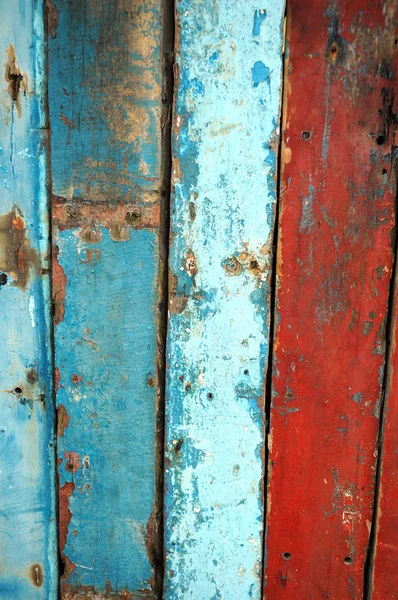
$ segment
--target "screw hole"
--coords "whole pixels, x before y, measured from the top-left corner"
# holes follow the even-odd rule
[[[18,396],[21,396],[22,394],[23,393],[21,388],[19,387],[15,387],[13,391],[14,394]]]
[[[385,139],[383,135],[379,135],[376,139],[377,146],[378,145],[383,145],[385,143]]]
[[[249,370],[247,369],[245,369],[244,372],[245,375],[248,375],[249,374]]]
[[[289,561],[291,558],[291,553],[287,552],[284,552],[282,556],[283,556],[284,560]]]
[[[347,565],[351,565],[353,561],[351,557],[345,557],[344,559],[344,563]]]
[[[7,275],[5,273],[1,273],[0,276],[0,285],[6,285],[7,283],[7,279],[8,281]]]
[[[310,139],[311,137],[311,132],[307,131],[303,131],[301,135],[302,139],[306,141]]]
[[[213,393],[209,392],[207,395],[207,398],[210,400],[212,400],[214,397]]]

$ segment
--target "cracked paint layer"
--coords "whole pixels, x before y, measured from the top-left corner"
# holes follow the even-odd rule
[[[363,600],[364,574],[375,489],[376,450],[385,356],[385,327],[392,270],[395,196],[393,99],[396,83],[393,66],[396,62],[396,0],[367,3],[360,0],[292,0],[288,2],[282,147],[280,218],[277,269],[276,326],[274,341],[270,443],[268,473],[265,599],[340,598]]]
[[[53,295],[55,318],[55,357],[57,381],[60,538],[60,549],[64,567],[61,583],[61,600],[76,598],[109,598],[132,599],[157,597],[160,537],[159,532],[157,413],[160,393],[158,370],[160,337],[158,323],[161,310],[161,247],[159,230],[162,226],[161,201],[163,191],[161,150],[162,140],[162,49],[161,2],[157,0],[83,0],[55,0],[48,2],[50,79],[49,95],[52,138]]]
[[[0,91],[0,326],[1,336],[0,375],[0,452],[2,456],[0,471],[0,551],[1,557],[0,596],[17,600],[55,600],[57,596],[57,559],[55,501],[54,412],[52,402],[52,373],[51,362],[48,200],[47,168],[48,164],[45,101],[45,75],[44,16],[41,4],[30,0],[11,2],[1,0],[0,47],[3,64]]]
[[[177,4],[176,95],[173,128],[173,147],[170,270],[170,287],[167,362],[165,496],[165,545],[166,555],[164,596],[167,600],[208,598],[229,600],[261,597],[262,524],[263,518],[262,488],[264,445],[264,390],[269,328],[269,283],[276,196],[276,172],[282,60],[281,56],[284,4],[282,0],[264,2],[262,11],[255,2],[233,3],[221,0],[206,5],[198,0],[183,0]]]

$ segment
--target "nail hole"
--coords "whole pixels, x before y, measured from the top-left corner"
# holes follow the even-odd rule
[[[344,559],[344,563],[347,565],[351,565],[353,561],[351,557],[345,557]]]
[[[259,266],[257,261],[256,260],[252,260],[251,262],[250,260],[250,268],[253,269],[257,269],[258,267]]]
[[[283,556],[284,560],[289,561],[291,558],[291,553],[287,552],[284,552],[282,556]]]
[[[187,382],[185,386],[186,391],[190,391],[191,389],[191,383],[189,382]]]
[[[376,139],[377,146],[378,145],[383,145],[385,143],[385,139],[383,135],[379,135]]]
[[[212,400],[214,397],[213,393],[209,392],[207,395],[207,398],[210,400]]]
[[[244,372],[245,375],[248,375],[249,374],[249,370],[247,369],[245,369]]]
[[[0,276],[0,285],[6,285],[7,283],[7,279],[8,281],[7,275],[5,273],[1,273]]]
[[[384,168],[382,171],[383,174],[387,174],[387,170]]]
[[[23,393],[21,388],[19,387],[15,387],[13,391],[14,394],[18,396],[21,396],[22,394]]]
[[[311,137],[311,132],[307,131],[303,131],[301,135],[302,139],[306,141],[310,139]]]

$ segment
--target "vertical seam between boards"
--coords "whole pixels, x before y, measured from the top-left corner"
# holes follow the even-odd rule
[[[277,154],[276,183],[275,187],[276,193],[274,224],[272,247],[272,260],[269,278],[270,285],[269,332],[269,339],[267,363],[265,378],[265,426],[263,484],[263,525],[261,583],[261,597],[264,597],[267,549],[266,544],[269,476],[269,438],[271,431],[271,418],[273,367],[273,356],[276,322],[277,272],[278,244],[282,173],[282,148],[284,117],[283,118],[286,101],[285,94],[285,78],[287,74],[285,67],[286,35],[288,25],[287,0],[286,0],[282,19],[281,74],[279,112],[279,136]]]

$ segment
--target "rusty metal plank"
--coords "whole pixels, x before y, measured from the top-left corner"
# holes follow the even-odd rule
[[[262,521],[263,517],[262,488],[264,444],[264,384],[268,347],[269,311],[269,285],[276,192],[276,170],[282,61],[281,56],[284,0],[267,0],[260,5],[252,0],[243,3],[224,0],[204,4],[199,0],[183,0],[177,3],[176,90],[173,143],[169,320],[168,330],[166,411],[165,520],[166,571],[164,597],[169,599],[229,598],[261,598]]]
[[[2,457],[0,471],[0,597],[16,600],[55,600],[57,587],[57,551],[55,517],[54,409],[52,403],[52,367],[50,335],[50,281],[49,270],[48,185],[47,178],[48,160],[46,98],[46,74],[44,18],[41,4],[31,0],[12,2],[0,0],[0,41],[2,61],[2,83],[0,87],[0,167],[2,192],[0,198],[0,329],[2,338],[0,360],[0,452]]]
[[[159,368],[161,339],[158,335],[162,309],[161,274],[161,202],[163,180],[161,150],[165,114],[162,104],[161,0],[72,0],[48,1],[50,74],[50,112],[52,132],[52,174],[53,188],[55,343],[57,377],[59,488],[60,498],[60,546],[65,569],[61,582],[61,598],[154,598],[157,584],[155,567],[159,551],[159,524],[157,430],[157,404],[160,393]]]
[[[264,598],[292,599],[301,598],[363,598],[364,568],[372,516],[375,458],[385,354],[385,326],[392,267],[391,231],[394,223],[395,184],[391,169],[393,86],[392,64],[397,48],[395,42],[396,0],[369,2],[362,0],[291,0],[288,4],[287,45],[281,185],[281,206],[277,269],[278,285],[271,418],[267,528],[267,560]]]

